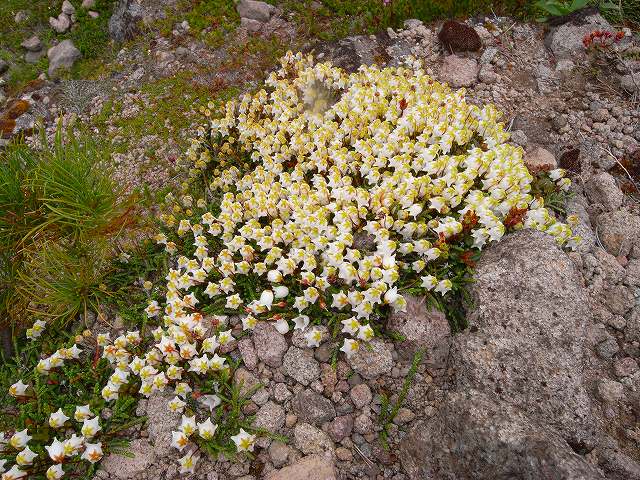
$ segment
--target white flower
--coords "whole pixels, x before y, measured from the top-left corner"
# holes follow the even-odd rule
[[[3,474],[2,475],[1,480],[17,480],[26,477],[27,473],[21,470],[18,466],[19,465],[13,465],[12,468]]]
[[[66,416],[60,407],[56,412],[52,413],[49,418],[49,424],[53,429],[61,428],[64,424],[70,417]]]
[[[239,433],[231,437],[231,438],[236,445],[238,452],[245,451],[253,451],[255,443],[256,437],[255,435],[250,434],[241,428]]]
[[[180,430],[188,437],[192,435],[196,430],[196,425],[195,416],[188,417],[182,414],[181,426],[180,424]]]
[[[319,328],[315,327],[304,334],[305,338],[307,341],[307,347],[318,347],[322,339],[322,332]]]
[[[65,457],[64,444],[54,437],[52,444],[45,447],[51,459],[52,460],[57,463],[61,463]]]
[[[358,331],[360,327],[360,323],[359,322],[355,317],[351,317],[351,318],[340,321],[343,325],[342,331],[343,333],[347,333],[353,335],[357,334]]]
[[[58,480],[62,479],[64,475],[64,471],[62,465],[58,464],[49,467],[46,472],[46,479],[49,480]]]
[[[179,471],[181,474],[188,473],[193,473],[195,469],[195,466],[199,458],[199,457],[193,454],[193,452],[189,452],[183,457],[179,459],[180,467]]]
[[[198,399],[200,403],[208,407],[211,411],[222,403],[220,397],[214,394],[205,394],[207,395],[203,395]]]
[[[32,437],[28,435],[27,430],[28,429],[24,429],[23,431],[17,432],[10,438],[9,443],[14,449],[18,450],[24,448]]]
[[[21,451],[16,455],[16,463],[21,466],[27,466],[32,464],[35,457],[39,455],[34,452],[27,446]]]
[[[82,406],[76,406],[76,407],[74,415],[74,419],[77,421],[83,421],[88,418],[89,418],[94,415],[91,411],[90,408],[89,404]]]
[[[181,451],[187,446],[189,442],[188,437],[183,431],[172,431],[172,441],[171,446]]]
[[[284,318],[280,318],[274,324],[275,328],[279,333],[283,335],[287,333],[289,330],[289,325],[286,319]]]
[[[180,413],[182,412],[186,404],[185,402],[181,400],[178,396],[177,396],[172,399],[172,400],[168,402],[168,406],[171,411],[175,413],[177,412]]]
[[[264,290],[261,295],[259,300],[259,304],[265,307],[269,310],[271,309],[273,303],[274,297],[274,293],[270,290]]]
[[[102,444],[103,443],[99,442],[94,444],[90,443],[85,443],[85,450],[82,455],[81,458],[88,461],[93,464],[100,460],[103,456]]]
[[[362,340],[365,341],[370,341],[374,336],[375,335],[373,330],[371,326],[369,325],[361,325],[359,328],[357,338]]]
[[[282,286],[275,286],[273,290],[275,298],[277,299],[286,298],[289,293],[289,289],[285,286],[280,285]]]
[[[339,349],[342,351],[346,354],[347,358],[351,358],[351,357],[354,353],[358,351],[359,347],[359,342],[356,340],[350,339],[346,338],[348,339],[344,339],[344,341],[343,346]]]
[[[24,396],[26,389],[30,386],[28,385],[23,383],[21,379],[19,381],[13,384],[9,389],[10,396],[11,395],[15,397]]]
[[[299,315],[293,319],[295,326],[294,325],[294,330],[303,330],[309,325],[310,321],[309,317],[305,315]]]
[[[210,417],[204,422],[198,423],[198,430],[199,436],[205,440],[210,440],[214,437],[217,426],[212,423]]]
[[[102,428],[99,424],[99,417],[95,417],[92,419],[86,419],[83,421],[83,425],[81,429],[81,434],[87,438],[91,438],[95,436]]]

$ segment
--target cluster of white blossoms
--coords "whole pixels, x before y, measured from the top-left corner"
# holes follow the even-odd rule
[[[91,411],[88,405],[77,405],[73,414],[73,421],[61,408],[49,415],[48,424],[50,428],[59,432],[51,444],[43,446],[48,456],[40,464],[50,463],[49,467],[42,471],[47,480],[59,480],[66,474],[62,464],[82,460],[92,463],[96,463],[103,457],[102,442],[95,442],[94,439],[102,429],[98,418]],[[11,456],[15,453],[15,461],[11,468],[6,468],[7,460],[0,460],[0,480],[15,480],[27,477],[33,473],[31,469],[39,454],[30,449],[29,443],[33,438],[27,429],[8,435],[4,432],[0,434],[0,452],[5,456]],[[36,369],[39,374],[46,375],[52,370],[61,367],[65,360],[77,359],[81,351],[75,344],[69,348],[61,348],[49,357],[41,360]],[[9,387],[9,394],[19,400],[27,400],[38,395],[31,387],[20,380]],[[74,421],[78,427],[80,436],[75,433],[65,439],[65,432],[72,431]]]
[[[304,331],[312,322],[306,314],[316,307],[350,314],[341,322],[346,336],[341,349],[348,357],[375,334],[368,322],[375,308],[386,305],[400,311],[406,307],[399,280],[407,273],[420,277],[420,287],[443,296],[454,287],[445,270],[449,243],[477,250],[502,238],[507,228],[535,228],[552,234],[561,245],[572,247],[579,239],[530,193],[533,179],[522,160],[523,150],[510,144],[494,106],[478,107],[465,103],[464,90],[453,91],[426,75],[417,61],[409,60],[407,67],[383,68],[364,66],[351,75],[327,63],[313,64],[312,58],[289,53],[281,60],[282,67],[267,78],[267,89],[225,104],[221,118],[211,118],[208,128],[202,128],[187,153],[192,178],[209,171],[214,175],[208,189],[220,196],[219,212],[206,211],[201,217],[176,219],[171,213],[163,217],[185,243],[193,243],[193,258],[182,256],[168,277],[165,313],[170,322],[180,322],[203,303],[222,302],[227,311],[242,313],[244,329],[252,329],[259,320],[274,321],[279,332],[286,333],[291,323]],[[260,279],[263,289],[248,296],[237,290],[238,279],[247,276]],[[567,189],[570,183],[561,169],[548,173],[559,189]],[[311,329],[306,334],[309,346],[319,345],[320,331]],[[162,234],[157,237],[174,254],[177,245]],[[182,197],[182,206],[192,213],[193,198]],[[244,170],[228,160],[245,161]],[[200,209],[208,204],[202,198],[195,203]],[[276,304],[287,312],[272,313]]]

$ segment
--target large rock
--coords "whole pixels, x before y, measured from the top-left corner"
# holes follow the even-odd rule
[[[505,479],[532,480],[595,480],[604,478],[597,470],[573,451],[560,435],[540,424],[529,419],[521,410],[476,390],[451,394],[436,416],[424,423],[419,423],[401,445],[399,452],[402,464],[410,479],[486,480]]]
[[[287,351],[288,345],[283,335],[279,333],[271,323],[265,322],[259,322],[254,329],[252,336],[256,353],[259,359],[271,367],[277,367],[281,366],[284,353]]]
[[[273,472],[267,475],[266,480],[337,480],[334,463],[330,457],[319,455],[310,455],[301,459],[297,462],[289,466]]]
[[[551,31],[551,32],[545,41],[557,59],[572,59],[577,55],[585,52],[583,41],[584,36],[595,30],[612,30],[611,26],[599,13],[594,13],[590,15],[576,15],[568,22],[563,24]]]
[[[49,60],[49,68],[48,70],[49,76],[55,76],[61,68],[66,69],[70,69],[77,60],[81,58],[81,53],[75,46],[71,40],[67,39],[55,46],[50,48],[47,53]]]
[[[285,412],[283,407],[273,402],[270,401],[261,407],[256,416],[254,426],[260,428],[264,428],[273,434],[278,433],[285,423]]]
[[[472,289],[478,307],[470,317],[470,330],[456,337],[452,354],[457,386],[460,391],[472,388],[496,393],[501,400],[520,408],[534,419],[542,419],[560,432],[565,438],[588,444],[592,443],[593,431],[597,423],[593,417],[592,404],[585,385],[584,369],[591,340],[587,329],[592,315],[588,307],[588,294],[572,261],[557,247],[553,237],[534,230],[525,230],[506,237],[498,244],[486,251],[478,264]]]
[[[475,84],[477,80],[479,68],[476,60],[471,58],[465,58],[454,55],[447,55],[444,59],[440,72],[441,79],[454,88],[469,87]]]
[[[180,418],[180,414],[169,411],[167,404],[173,396],[168,393],[160,393],[156,392],[150,396],[146,404],[147,428],[149,436],[149,440],[152,444],[155,452],[159,457],[167,456],[172,450],[171,444],[172,440],[171,432],[176,429],[179,424]]]
[[[517,478],[522,479],[593,479],[604,477],[574,452],[569,445],[591,450],[598,444],[605,427],[586,386],[591,385],[588,366],[593,359],[590,349],[594,343],[589,329],[592,319],[587,292],[573,263],[556,245],[552,237],[534,230],[524,230],[508,236],[485,252],[478,264],[472,289],[476,307],[469,317],[470,328],[453,339],[449,362],[453,373],[451,392],[437,416],[415,426],[400,448],[400,456],[410,478],[465,479]]]
[[[264,2],[253,0],[240,0],[236,7],[240,17],[265,23],[268,22],[271,16],[275,12],[275,7]]]

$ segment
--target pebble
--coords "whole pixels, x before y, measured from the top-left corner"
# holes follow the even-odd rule
[[[367,405],[371,402],[372,398],[372,394],[370,389],[368,385],[364,383],[354,386],[350,392],[350,396],[356,408],[360,409]]]

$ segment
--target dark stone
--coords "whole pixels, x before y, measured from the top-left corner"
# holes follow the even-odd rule
[[[438,37],[446,49],[456,52],[471,51],[478,51],[482,46],[482,41],[475,29],[463,23],[451,20],[444,23],[438,35]]]

